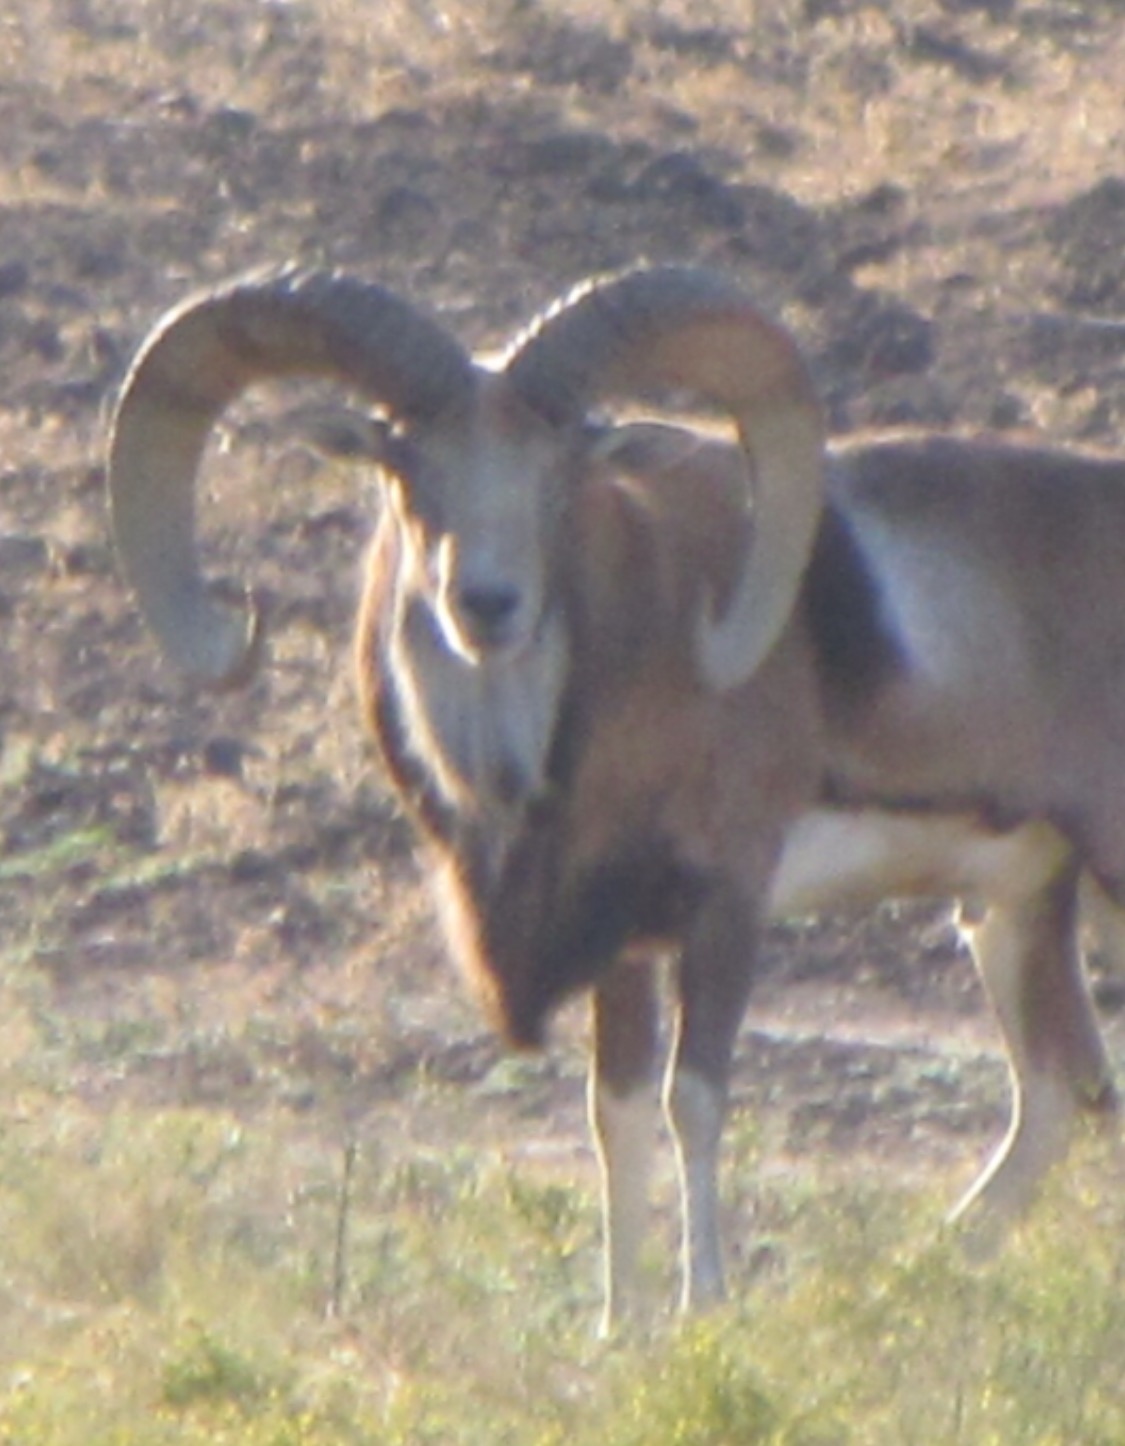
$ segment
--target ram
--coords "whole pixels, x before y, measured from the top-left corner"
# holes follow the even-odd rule
[[[258,378],[303,374],[332,378],[375,408],[371,439],[385,485],[359,612],[358,665],[362,702],[392,781],[426,844],[449,942],[502,1032],[517,1046],[539,1045],[554,1005],[578,989],[594,992],[590,1109],[603,1174],[607,1325],[632,1308],[655,1110],[658,1028],[654,960],[672,955],[678,1018],[663,1097],[678,1154],[683,1206],[683,1305],[697,1308],[723,1294],[716,1177],[732,1052],[769,917],[922,892],[964,899],[973,947],[1007,1042],[1014,1088],[1009,1134],[963,1204],[982,1238],[995,1233],[1028,1201],[1083,1108],[1112,1113],[1117,1103],[1077,949],[1076,887],[1082,869],[1115,899],[1125,892],[1125,463],[941,436],[827,448],[817,399],[793,341],[723,278],[668,266],[589,283],[548,311],[493,369],[477,364],[437,322],[388,290],[343,274],[291,270],[236,280],[189,301],[159,323],[128,376],[115,418],[109,469],[112,515],[123,572],[168,658],[204,686],[244,678],[260,653],[257,609],[204,582],[195,544],[194,480],[210,430],[225,407]],[[726,416],[734,436],[621,417],[620,408],[689,400]]]

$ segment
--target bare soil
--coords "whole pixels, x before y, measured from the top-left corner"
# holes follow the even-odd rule
[[[562,1019],[558,1048],[541,1066],[505,1063],[440,953],[407,833],[364,749],[346,659],[360,558],[377,502],[372,478],[314,457],[301,436],[302,391],[275,390],[239,406],[211,463],[205,520],[216,570],[252,577],[270,602],[272,662],[244,695],[194,698],[160,664],[115,576],[102,498],[105,412],[135,346],[162,309],[196,287],[254,265],[294,258],[341,265],[380,279],[439,312],[471,344],[493,345],[578,278],[641,260],[692,260],[726,269],[792,325],[809,355],[838,432],[881,423],[1025,431],[1113,447],[1125,432],[1125,10],[1119,0],[782,1],[768,5],[508,0],[483,5],[355,6],[336,0],[107,3],[31,0],[0,19],[0,939],[8,988],[35,1019],[41,1048],[53,1029],[68,1040],[67,1088],[107,1111],[122,1100],[294,1111],[324,1135],[498,1139],[513,1149],[584,1162],[581,1010]],[[774,1160],[871,1161],[966,1179],[1003,1122],[1005,1079],[991,1025],[945,906],[940,901],[776,928],[740,1053],[736,1088]]]

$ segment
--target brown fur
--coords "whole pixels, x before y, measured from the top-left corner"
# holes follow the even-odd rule
[[[1024,818],[1050,818],[1112,892],[1125,898],[1125,770],[1119,765],[1125,745],[1125,462],[1089,453],[1047,450],[955,438],[933,437],[864,442],[839,450],[830,496],[885,576],[887,551],[912,554],[882,583],[891,630],[900,629],[901,666],[847,719],[834,707],[832,779],[836,799],[855,805],[974,808],[1009,825]],[[931,575],[913,608],[930,636],[914,647],[908,615],[894,601],[909,568]]]
[[[597,467],[583,480],[564,524],[569,541],[554,581],[563,601],[571,662],[550,747],[547,790],[519,806],[499,861],[494,855],[495,825],[452,810],[433,781],[432,762],[410,747],[398,699],[402,681],[388,664],[397,543],[394,518],[386,517],[374,546],[359,629],[361,695],[388,769],[437,857],[444,915],[451,944],[506,1034],[517,1043],[537,1043],[551,1008],[569,991],[595,983],[636,939],[675,941],[711,880],[730,871],[735,857],[740,877],[766,877],[784,816],[811,794],[818,777],[806,731],[816,714],[812,681],[799,649],[785,646],[746,695],[717,699],[694,682],[692,626],[705,583],[729,590],[739,566],[746,535],[742,485],[705,448],[686,479],[682,469],[650,477]]]
[[[493,848],[495,818],[481,825],[457,813],[433,782],[433,764],[404,736],[396,670],[387,664],[399,543],[389,514],[376,541],[360,626],[361,694],[391,774],[440,856],[453,942],[513,1039],[538,1040],[545,1015],[566,991],[595,982],[633,938],[660,935],[674,942],[710,880],[733,877],[751,898],[761,891],[789,819],[817,801],[918,812],[978,812],[983,819],[1050,818],[1089,854],[1095,872],[1115,885],[1121,873],[1114,846],[1125,803],[1107,777],[1117,744],[1113,722],[1125,706],[1088,716],[1087,700],[1124,685],[1104,676],[1102,658],[1125,655],[1125,611],[1102,610],[1072,630],[1061,602],[1079,557],[1125,578],[1125,466],[942,441],[893,442],[846,450],[799,617],[752,684],[724,697],[704,691],[694,682],[691,627],[705,587],[730,590],[746,543],[740,453],[715,441],[660,467],[666,439],[641,431],[610,463],[588,469],[562,518],[550,587],[560,599],[570,658],[548,746],[545,789],[509,817],[499,864]],[[904,641],[879,591],[879,549],[865,562],[865,515],[871,510],[939,555],[963,555],[1014,609],[1030,636],[976,658],[967,636],[964,667],[980,674],[976,692],[917,682],[909,626]],[[1070,516],[1058,470],[1082,473],[1086,521]],[[963,599],[949,597],[945,622],[954,628]],[[867,691],[856,692],[855,671],[867,667]]]
[[[1125,709],[1105,660],[1125,655],[1125,603],[1076,614],[1065,605],[1088,558],[1098,577],[1125,578],[1125,465],[943,440],[877,442],[836,452],[826,514],[798,606],[778,645],[749,683],[725,695],[698,686],[691,627],[707,589],[723,603],[747,546],[742,455],[734,447],[638,428],[606,463],[577,467],[574,496],[557,518],[548,592],[558,600],[568,661],[550,733],[543,788],[499,818],[453,808],[434,782],[433,763],[410,742],[397,698],[403,679],[389,663],[397,550],[393,520],[385,520],[375,547],[359,632],[364,702],[387,766],[430,844],[449,943],[500,1029],[517,1045],[539,1044],[552,1009],[570,991],[593,987],[596,1000],[593,1111],[607,1184],[608,1318],[624,1309],[636,1247],[632,1226],[616,1240],[614,1220],[636,1220],[640,1204],[616,1153],[625,1147],[611,1101],[632,1099],[652,1081],[655,1001],[637,951],[678,950],[679,1025],[667,1095],[685,1192],[685,1303],[698,1305],[720,1291],[713,1161],[731,1051],[755,964],[771,879],[810,877],[776,865],[798,821],[821,805],[911,817],[917,824],[851,871],[864,899],[920,886],[997,903],[970,938],[1010,1047],[1016,1107],[1009,1136],[964,1203],[984,1200],[982,1238],[1025,1204],[1042,1173],[1064,1148],[1075,1113],[1115,1101],[1076,950],[1074,899],[1077,858],[1112,883],[1118,873],[1117,724]],[[1039,832],[996,834],[1028,818],[1057,824],[1070,844]],[[952,586],[925,571],[953,561]]]

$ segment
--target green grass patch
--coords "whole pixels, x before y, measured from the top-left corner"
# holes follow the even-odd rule
[[[105,1120],[72,1104],[4,1125],[0,1153],[0,1441],[27,1446],[352,1446],[596,1446],[1045,1446],[1105,1446],[1125,1440],[1121,1212],[1062,1184],[994,1266],[970,1270],[949,1241],[932,1237],[932,1203],[880,1185],[819,1188],[810,1180],[771,1182],[760,1203],[775,1225],[773,1268],[752,1282],[735,1261],[733,1304],[690,1325],[660,1315],[607,1346],[593,1340],[598,1220],[588,1191],[484,1151],[415,1148],[393,1152],[369,1141],[350,1182],[341,1314],[329,1314],[337,1270],[343,1153],[280,1112],[249,1128],[220,1111],[117,1111]]]
[[[59,836],[42,845],[0,860],[0,882],[7,883],[17,882],[36,883],[84,865],[102,861],[108,852],[118,848],[113,831],[104,825],[75,829]]]

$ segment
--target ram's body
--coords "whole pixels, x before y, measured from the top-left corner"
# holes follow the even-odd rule
[[[250,283],[177,314],[143,353],[120,408],[111,469],[122,558],[147,614],[173,658],[215,680],[239,671],[255,634],[209,603],[198,575],[182,502],[211,419],[253,376],[305,368],[357,382],[406,421],[378,450],[389,480],[360,612],[359,667],[364,703],[392,777],[429,844],[451,943],[509,1038],[537,1044],[554,1005],[575,988],[594,988],[595,1044],[591,1100],[606,1182],[608,1317],[627,1306],[644,1208],[643,1124],[651,1112],[657,1035],[651,955],[674,949],[680,1013],[666,1099],[681,1162],[685,1224],[685,1303],[697,1306],[722,1292],[715,1178],[729,1067],[766,916],[917,892],[960,895],[974,908],[973,944],[1008,1042],[1016,1092],[1010,1136],[972,1193],[985,1224],[1001,1222],[1025,1202],[1084,1104],[1112,1104],[1108,1071],[1076,951],[1075,889],[1080,867],[1125,897],[1125,680],[1114,665],[1125,653],[1125,464],[961,440],[887,441],[838,450],[822,491],[816,405],[788,342],[713,280],[662,271],[613,281],[556,312],[496,377],[464,367],[442,333],[423,367],[388,366],[384,294],[373,297],[334,281]],[[591,427],[590,404],[642,372],[645,382],[689,386],[729,409],[741,428],[739,446],[655,426]],[[357,300],[377,312],[357,342]]]
[[[878,620],[898,663],[886,686],[865,689],[850,721],[847,699],[833,699],[833,793],[841,802],[954,809],[963,802],[1001,823],[1035,817],[1055,821],[1113,890],[1125,895],[1125,773],[1113,766],[1125,741],[1125,578],[1125,462],[1091,455],[944,437],[860,444],[837,452],[829,490],[873,580]]]
[[[1016,1104],[1010,1136],[966,1200],[983,1197],[979,1234],[989,1236],[1026,1203],[1048,1164],[1062,1151],[1076,1110],[1111,1107],[1114,1095],[1076,951],[1076,858],[1117,891],[1116,719],[1125,720],[1125,683],[1104,670],[1125,645],[1125,465],[1095,457],[941,438],[867,441],[833,451],[824,522],[793,619],[767,662],[746,686],[718,696],[694,685],[691,629],[702,581],[731,579],[739,558],[742,457],[738,448],[635,427],[620,434],[618,450],[585,477],[560,555],[559,593],[572,660],[557,708],[543,798],[527,813],[501,870],[489,874],[490,824],[474,840],[461,815],[442,815],[439,788],[417,772],[424,751],[409,743],[397,690],[419,668],[445,673],[443,713],[479,728],[484,714],[476,675],[440,648],[427,660],[392,657],[385,631],[398,578],[393,522],[377,540],[359,635],[362,690],[389,769],[415,803],[435,851],[450,941],[510,1039],[535,1044],[554,1004],[576,988],[608,982],[600,999],[602,1146],[627,1156],[608,1215],[637,1187],[637,1140],[619,1141],[608,1114],[639,1121],[653,1085],[654,1005],[646,965],[612,974],[621,959],[678,948],[716,880],[732,889],[726,926],[702,948],[707,986],[738,1020],[759,913],[788,917],[911,895],[957,896],[988,917],[966,929],[1012,1050]],[[1118,606],[1073,607],[1095,571],[1103,579],[1120,578]],[[705,1229],[687,1273],[705,1294],[714,1287],[713,1236]],[[729,1047],[726,1027],[710,1027],[709,1075]],[[513,726],[520,706],[510,697],[489,721],[499,734]],[[717,983],[724,948],[735,952],[725,998]],[[609,1289],[619,1297],[632,1270],[620,1260]],[[1090,699],[1113,700],[1092,716]]]

